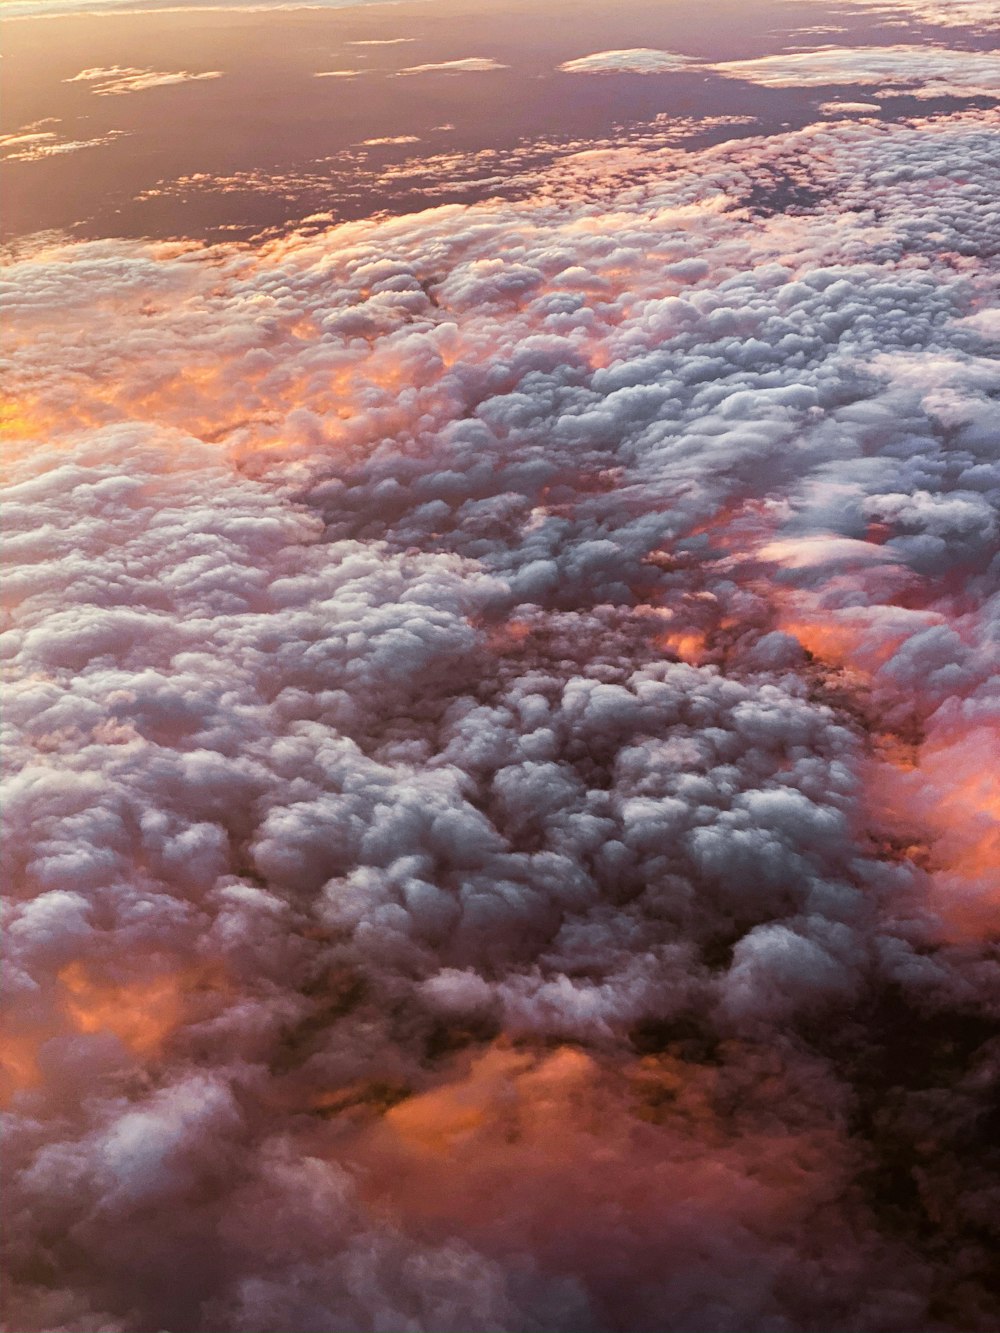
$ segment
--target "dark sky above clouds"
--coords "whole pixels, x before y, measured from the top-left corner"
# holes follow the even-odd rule
[[[397,5],[266,12],[216,8],[11,18],[4,314],[4,989],[4,1333],[995,1333],[1000,1325],[998,1091],[1000,1068],[1000,544],[997,37],[989,6],[916,0],[727,6]]]

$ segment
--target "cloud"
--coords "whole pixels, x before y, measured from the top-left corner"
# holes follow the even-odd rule
[[[41,244],[5,272],[8,415],[5,838],[7,985],[14,1017],[5,1052],[9,1323],[26,1333],[174,1328],[206,1333],[269,1329],[537,1330],[840,1328],[988,1333],[994,1319],[995,1222],[990,1079],[996,1040],[996,562],[995,329],[988,282],[1000,172],[995,110],[892,123],[847,120],[696,149],[640,142],[577,153],[531,173],[525,196],[295,232],[253,247],[117,241]]]
[[[800,87],[861,84],[904,87],[920,96],[1000,92],[1000,53],[901,45],[880,47],[827,47],[812,51],[781,54],[714,64],[714,71],[724,76],[743,79],[769,87]]]
[[[310,164],[305,170],[279,172],[258,170],[220,175],[197,173],[160,181],[135,197],[138,202],[165,196],[188,198],[193,194],[232,193],[279,194],[302,213],[330,200],[332,190],[352,198],[360,191],[378,193],[388,208],[401,199],[431,203],[460,194],[469,200],[495,194],[517,199],[535,193],[540,169],[557,161],[564,165],[558,184],[553,177],[548,186],[574,199],[583,188],[594,188],[610,198],[627,175],[632,186],[659,169],[651,151],[691,145],[727,129],[746,131],[757,119],[747,116],[679,117],[660,114],[651,121],[615,133],[614,139],[528,137],[514,148],[442,151],[406,154],[399,160],[377,162],[356,146]],[[610,153],[616,153],[623,175],[616,179],[609,170]],[[644,151],[641,158],[619,153],[625,144]],[[456,128],[451,124],[431,128],[442,133]]]
[[[222,77],[222,71],[212,71],[193,73],[187,71],[167,72],[143,68],[127,68],[112,66],[85,69],[64,82],[88,82],[93,84],[93,92],[98,95],[123,95],[153,88]]]
[[[817,109],[823,116],[833,116],[859,114],[870,112],[881,112],[883,109],[880,103],[876,102],[848,101],[830,101],[820,103]]]
[[[1000,17],[992,0],[846,0],[850,4],[865,8],[874,9],[880,17],[908,20],[947,27],[968,28],[975,32],[991,32],[1000,27]]]
[[[713,64],[666,51],[645,48],[601,52],[565,62],[557,68],[569,73],[629,73],[652,74],[689,69],[735,78],[775,88],[865,84],[903,90],[922,97],[1000,92],[1000,57],[992,52],[975,52],[920,46],[897,45],[880,47],[825,47]]]
[[[411,75],[440,72],[448,73],[485,72],[509,68],[493,58],[481,57],[464,58],[434,63],[422,64],[404,68],[396,72],[400,75]]]
[[[368,72],[366,70],[358,69],[340,69],[315,72],[313,77],[320,78],[349,79],[356,78]]]
[[[25,144],[30,144],[52,139],[56,137],[55,133],[46,127],[57,125],[61,122],[57,118],[47,117],[22,126],[16,130],[0,136],[0,148],[20,147]]]
[[[84,140],[72,140],[61,137],[59,131],[43,127],[62,123],[57,119],[49,117],[32,123],[18,130],[0,137],[0,154],[5,162],[31,162],[96,147],[105,146],[130,132],[110,129],[105,134]]]
[[[362,141],[362,146],[389,146],[406,145],[420,142],[419,136],[409,135],[400,135],[396,136],[379,137],[368,139]]]
[[[560,71],[570,73],[591,73],[604,74],[621,73],[654,74],[677,71],[700,63],[693,58],[667,51],[648,48],[601,51],[564,62],[558,67]]]

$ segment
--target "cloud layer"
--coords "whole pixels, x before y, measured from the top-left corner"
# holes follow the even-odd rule
[[[997,708],[996,207],[1000,170],[995,114],[982,112],[893,126],[849,121],[692,153],[630,149],[583,154],[538,177],[531,197],[293,235],[257,249],[101,242],[41,249],[8,272],[7,740],[4,847],[8,890],[7,1324],[18,1333],[252,1333],[377,1330],[631,1333],[840,1329],[985,1333],[995,1327],[998,1165],[990,1090],[997,1062]]]

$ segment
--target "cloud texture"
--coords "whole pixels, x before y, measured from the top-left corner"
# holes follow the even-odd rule
[[[997,521],[995,265],[1000,154],[994,116],[983,112],[899,126],[849,121],[702,151],[583,153],[537,179],[534,196],[290,236],[259,249],[98,242],[41,250],[8,271],[7,716],[5,823],[7,930],[6,1324],[15,1333],[457,1333],[995,1329],[1000,1178],[993,1104],[998,1042]]]

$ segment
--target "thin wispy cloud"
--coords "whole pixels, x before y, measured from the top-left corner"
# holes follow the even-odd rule
[[[362,146],[392,146],[413,144],[420,142],[419,136],[411,135],[399,135],[395,136],[386,136],[369,138],[361,141]]]
[[[401,76],[408,76],[429,73],[443,73],[454,74],[497,71],[510,67],[492,58],[482,57],[469,57],[460,59],[422,64],[404,68],[396,73]]]
[[[92,92],[101,96],[125,95],[154,88],[215,79],[222,77],[222,71],[217,70],[195,73],[188,71],[162,71],[146,68],[111,66],[88,68],[63,82],[69,83],[84,82],[93,84]]]
[[[56,118],[49,117],[30,123],[13,132],[0,136],[0,157],[5,162],[31,162],[78,152],[83,150],[105,146],[126,135],[127,131],[112,129],[103,134],[85,139],[72,139],[64,137],[58,130],[49,127],[62,123]]]
[[[606,50],[563,62],[558,68],[563,73],[602,74],[630,73],[635,74],[656,74],[686,69],[699,63],[695,58],[668,51],[650,48],[633,48],[618,50]]]

